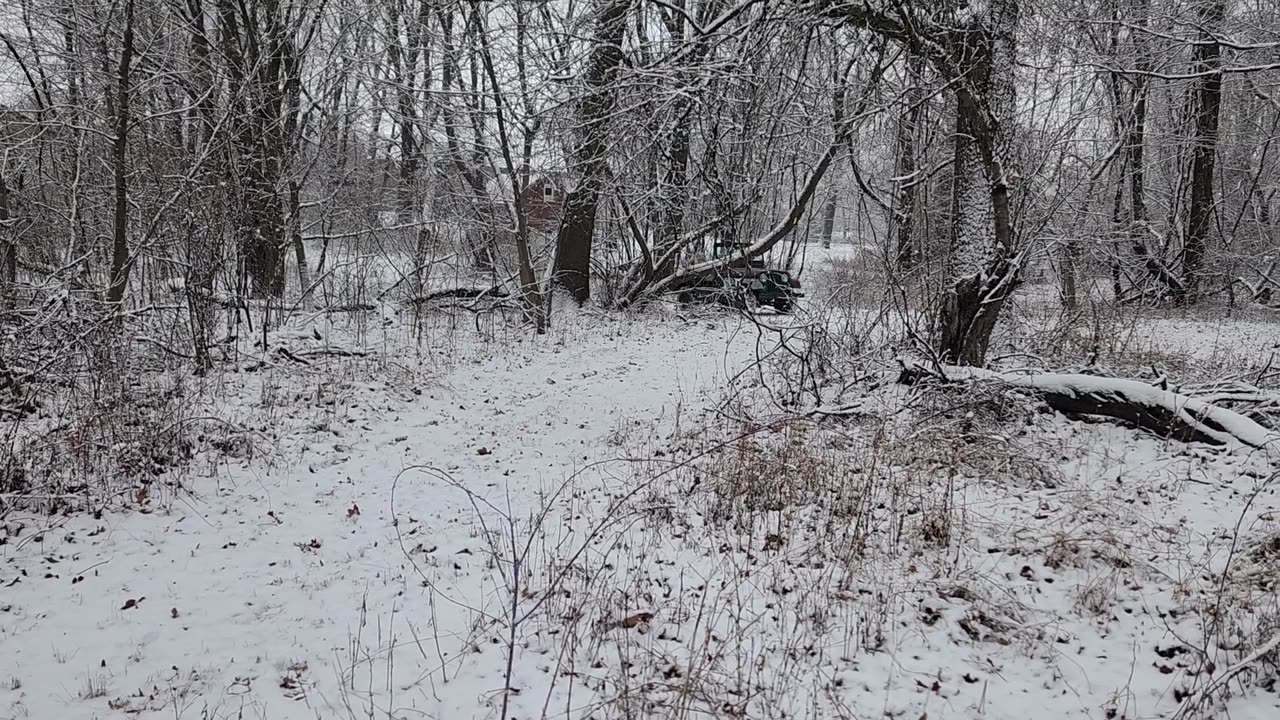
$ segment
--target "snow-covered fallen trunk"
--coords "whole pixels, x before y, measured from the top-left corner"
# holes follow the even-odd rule
[[[911,382],[922,377],[939,377],[946,380],[974,379],[988,381],[1033,392],[1055,410],[1072,415],[1101,415],[1126,421],[1160,435],[1190,442],[1195,441],[1218,445],[1280,451],[1280,434],[1239,413],[1137,380],[1101,377],[1079,374],[1001,372],[971,367],[946,366],[933,370],[920,365],[911,365],[903,372],[902,381]]]

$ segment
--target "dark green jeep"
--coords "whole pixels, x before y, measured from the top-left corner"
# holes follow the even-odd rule
[[[731,264],[717,273],[701,277],[680,289],[678,296],[681,302],[706,301],[716,302],[740,309],[746,309],[752,300],[757,306],[771,306],[779,312],[790,312],[793,308],[795,298],[803,297],[799,280],[785,270],[769,268],[761,258],[745,258]],[[722,257],[732,252],[744,253],[747,245],[743,243],[716,242],[713,257]]]

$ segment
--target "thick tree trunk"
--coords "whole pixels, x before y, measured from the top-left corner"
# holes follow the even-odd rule
[[[952,279],[950,288],[944,296],[940,317],[937,348],[941,356],[949,361],[969,365],[982,364],[996,317],[994,313],[984,311],[985,269],[992,259],[989,239],[995,227],[993,208],[987,193],[988,184],[985,168],[976,138],[981,131],[976,127],[979,110],[971,97],[961,97],[957,113],[954,155],[950,273]]]
[[[942,358],[965,365],[979,365],[983,363],[998,316],[1016,281],[1017,268],[1010,262],[1013,240],[1008,181],[1014,106],[1015,37],[1019,11],[1016,0],[993,0],[986,16],[973,19],[969,26],[953,32],[952,45],[968,82],[957,90],[957,110],[953,176],[953,214],[949,274],[953,280],[941,306],[936,349]]]
[[[243,205],[239,215],[238,240],[244,277],[252,286],[252,293],[258,297],[282,298],[285,286],[284,255],[287,240],[286,213],[281,196],[284,168],[290,160],[293,148],[301,60],[293,40],[294,33],[304,32],[297,24],[316,18],[284,18],[286,11],[277,0],[258,0],[246,3],[233,0],[217,0],[217,15],[221,48],[227,69],[228,89],[234,111],[229,121],[231,142],[234,146],[235,168]]]
[[[1019,0],[992,0],[933,23],[922,14],[908,18],[899,12],[879,9],[868,3],[832,3],[828,11],[870,31],[897,41],[923,56],[942,77],[954,85],[957,103],[951,246],[948,268],[951,281],[939,311],[935,341],[938,354],[954,363],[982,364],[999,312],[1017,283],[1018,265],[1013,260],[1014,229],[1009,200],[1014,123],[1016,39],[1019,16]]]
[[[1221,99],[1222,76],[1220,70],[1221,49],[1214,34],[1221,29],[1225,15],[1225,2],[1221,0],[1206,0],[1200,12],[1201,39],[1194,49],[1194,71],[1205,74],[1196,80],[1195,101],[1195,132],[1190,182],[1191,196],[1184,225],[1185,231],[1183,246],[1181,291],[1176,298],[1181,303],[1194,303],[1200,294],[1202,266],[1214,210],[1214,178]]]
[[[397,188],[399,218],[401,223],[415,223],[419,213],[421,203],[417,187],[420,162],[420,149],[418,139],[418,115],[416,101],[418,90],[418,60],[421,53],[422,13],[411,17],[406,11],[404,0],[394,0],[388,4],[388,34],[390,38],[387,49],[395,84],[399,141],[399,180]],[[402,26],[408,45],[402,49],[399,42]]]
[[[113,237],[110,282],[106,296],[108,303],[117,304],[122,301],[128,282],[130,264],[128,241],[128,176],[127,161],[128,139],[130,124],[130,73],[133,54],[133,29],[134,7],[133,0],[128,0],[125,6],[124,29],[117,74],[112,163],[114,180]]]
[[[586,70],[587,95],[580,104],[578,142],[573,154],[578,176],[577,184],[567,195],[560,227],[557,235],[556,280],[579,304],[590,298],[590,268],[596,213],[601,187],[607,173],[605,154],[607,147],[607,131],[615,100],[616,89],[613,85],[613,78],[623,59],[622,42],[631,0],[601,0],[593,48]]]

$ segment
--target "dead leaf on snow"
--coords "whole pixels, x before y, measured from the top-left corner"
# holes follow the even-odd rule
[[[650,612],[640,612],[625,618],[617,623],[618,626],[627,629],[632,629],[643,623],[647,623],[654,617],[654,613]]]

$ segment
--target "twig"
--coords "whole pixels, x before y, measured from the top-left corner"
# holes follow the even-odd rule
[[[1185,698],[1182,705],[1173,717],[1173,720],[1181,720],[1187,718],[1209,699],[1209,696],[1216,692],[1234,677],[1262,658],[1270,653],[1280,649],[1280,633],[1276,633],[1268,642],[1256,648],[1250,654],[1228,668],[1202,688]]]

